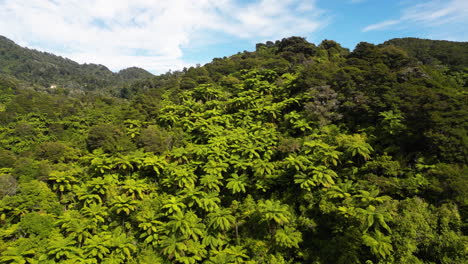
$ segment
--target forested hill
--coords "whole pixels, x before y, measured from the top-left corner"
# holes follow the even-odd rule
[[[381,45],[393,45],[401,48],[407,51],[409,54],[425,64],[443,64],[448,67],[458,69],[468,68],[468,42],[459,42],[434,40],[411,38],[399,38],[397,39],[393,39],[385,42]]]
[[[70,90],[94,91],[100,89],[118,86],[131,81],[152,77],[152,74],[140,68],[133,67],[114,73],[104,66],[95,64],[79,64],[71,60],[48,53],[21,47],[5,37],[0,36],[0,73],[11,75],[21,81],[25,81],[31,84],[48,88],[52,87],[61,87]]]
[[[244,51],[229,57],[217,58],[208,64],[135,81],[122,87],[115,94],[86,93],[69,96],[66,91],[45,92],[29,89],[6,72],[0,79],[0,263],[130,263],[235,264],[246,263],[293,264],[304,263],[327,264],[455,264],[468,263],[468,73],[464,58],[467,44],[413,39],[392,40],[380,45],[361,42],[351,51],[328,39],[314,45],[299,36],[259,44],[253,52]],[[40,53],[20,49],[28,52],[82,68],[70,61]],[[138,71],[127,70],[122,75],[137,75]]]

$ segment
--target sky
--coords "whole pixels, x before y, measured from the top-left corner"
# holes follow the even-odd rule
[[[255,49],[255,44],[278,40],[292,36],[301,36],[318,45],[323,39],[331,39],[352,50],[356,44],[362,41],[378,44],[392,38],[411,37],[460,41],[468,41],[468,0],[243,0],[0,0],[0,34],[23,46],[56,54],[83,63],[103,64],[113,71],[135,66],[159,74],[209,62],[214,58],[229,56],[245,50],[251,51]]]

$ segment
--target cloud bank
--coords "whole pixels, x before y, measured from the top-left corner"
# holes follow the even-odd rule
[[[0,0],[0,34],[12,39],[20,44],[61,55],[82,63],[89,62],[104,64],[114,70],[132,66],[138,66],[156,73],[164,72],[170,69],[180,69],[188,64],[184,59],[182,48],[190,45],[197,36],[209,34],[213,36],[222,35],[235,39],[248,39],[254,41],[269,39],[276,39],[293,35],[307,35],[317,30],[324,25],[322,13],[313,0],[259,0],[250,2],[230,0],[178,0],[164,1],[142,0],[29,0]]]

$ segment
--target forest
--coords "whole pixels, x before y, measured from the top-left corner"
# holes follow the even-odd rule
[[[153,77],[153,75],[145,70],[135,67],[131,67],[114,73],[104,66],[95,64],[79,64],[69,59],[52,54],[22,47],[7,38],[0,36],[0,74],[4,74],[9,75],[19,80],[26,81],[26,86],[38,90],[65,88],[68,94],[81,94],[93,92],[102,95],[111,95],[111,91],[116,87],[140,79]]]
[[[82,65],[54,55],[23,48],[2,37],[0,41],[0,263],[130,263],[233,264],[246,263],[297,264],[301,263],[322,264],[460,264],[468,262],[468,43],[407,38],[390,40],[379,45],[361,42],[352,51],[331,40],[314,44],[299,36],[257,44],[253,51],[244,51],[228,57],[216,58],[207,64],[155,76],[135,67],[114,74],[102,65]]]

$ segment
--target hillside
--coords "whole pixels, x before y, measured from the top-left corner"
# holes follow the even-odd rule
[[[5,37],[0,36],[0,73],[13,76],[19,80],[32,84],[48,88],[53,87],[62,87],[69,90],[75,89],[85,91],[93,91],[120,85],[139,79],[148,78],[154,75],[142,69],[134,67],[122,70],[118,73],[114,73],[104,66],[95,64],[79,64],[69,59],[61,57],[48,53],[21,47]]]
[[[468,263],[468,111],[467,74],[462,53],[468,44],[411,39],[392,40],[380,45],[361,42],[352,52],[331,39],[316,45],[298,36],[276,41],[256,44],[255,50],[215,59],[206,65],[146,78],[138,69],[128,69],[118,74],[136,80],[120,88],[114,95],[93,93],[70,96],[65,92],[47,93],[29,89],[18,89],[20,76],[4,74],[0,81],[0,263],[238,263],[395,264],[418,263]],[[106,68],[80,65],[60,58],[42,54],[74,69],[93,68],[106,77]],[[438,49],[427,48],[422,57],[414,53],[427,44],[450,50],[446,56]],[[22,64],[10,58],[11,65]]]
[[[382,44],[383,45],[393,45],[401,48],[407,51],[412,56],[416,58],[424,64],[435,64],[439,63],[447,66],[451,68],[459,69],[468,68],[468,42],[463,42],[441,41],[424,39],[410,38],[401,38],[399,39],[392,39]]]

